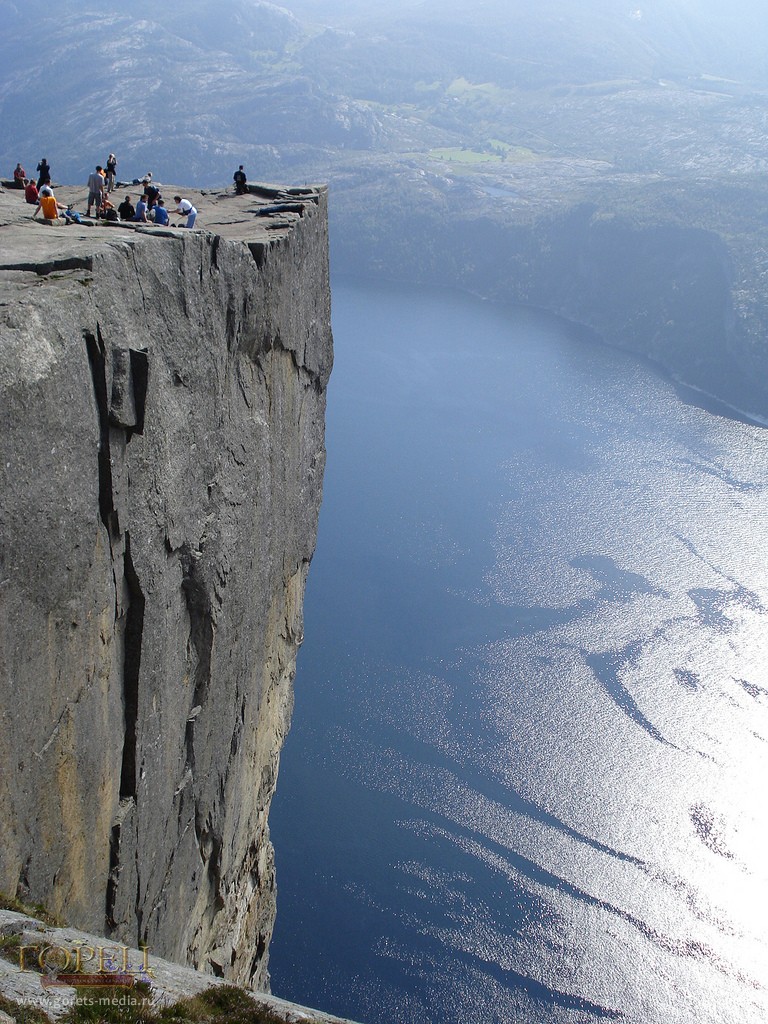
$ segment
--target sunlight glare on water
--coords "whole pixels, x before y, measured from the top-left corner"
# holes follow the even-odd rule
[[[765,430],[686,405],[668,383],[625,355],[570,337],[567,327],[529,313],[497,310],[456,296],[336,288],[337,359],[329,408],[328,471],[319,549],[310,579],[294,729],[285,752],[273,821],[280,888],[278,925],[271,964],[275,991],[370,1023],[573,1024],[606,1019],[649,1024],[755,1024],[768,1018],[766,819],[764,789],[768,771],[768,465]]]

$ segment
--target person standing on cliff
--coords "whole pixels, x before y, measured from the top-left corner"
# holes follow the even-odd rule
[[[197,211],[191,202],[179,196],[174,196],[174,200],[177,204],[177,208],[173,212],[179,215],[187,217],[186,225],[179,225],[182,227],[193,228],[196,220]]]
[[[37,166],[37,170],[39,174],[37,185],[39,191],[43,186],[50,185],[51,179],[50,167],[46,158],[42,158]]]
[[[114,189],[115,185],[117,162],[115,154],[110,153],[106,162],[106,191],[109,193]]]
[[[103,174],[103,168],[97,164],[95,171],[90,174],[88,180],[87,185],[89,192],[87,206],[87,216],[91,217],[91,208],[95,203],[96,209],[96,215],[98,219],[100,208],[102,207],[105,193],[105,180]]]
[[[247,180],[243,165],[239,165],[239,169],[233,174],[233,179],[235,186],[235,191],[237,195],[241,195],[247,193]]]

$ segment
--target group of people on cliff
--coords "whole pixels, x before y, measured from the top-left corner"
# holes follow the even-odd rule
[[[92,208],[96,210],[96,218],[102,218],[108,221],[128,221],[157,224],[159,227],[169,225],[169,212],[181,214],[187,217],[186,227],[193,227],[196,217],[190,218],[186,207],[181,207],[182,197],[174,197],[178,205],[175,211],[170,211],[166,208],[158,185],[152,181],[152,173],[148,171],[141,182],[143,190],[135,208],[130,195],[126,195],[120,204],[116,209],[110,199],[109,180],[102,165],[98,165],[90,175],[87,182],[88,192],[87,211],[86,216],[90,217]]]
[[[37,166],[38,178],[29,177],[20,162],[17,163],[13,176],[16,186],[25,190],[25,198],[28,203],[37,203],[40,190],[51,183],[51,170],[47,160],[44,156]]]
[[[169,224],[171,213],[184,217],[186,222],[181,227],[194,228],[198,212],[190,200],[174,195],[175,210],[166,209],[159,187],[152,180],[152,172],[147,172],[143,179],[133,179],[132,184],[141,185],[143,190],[135,208],[128,194],[116,209],[109,196],[116,188],[117,157],[110,152],[105,165],[97,165],[87,180],[88,193],[86,217],[90,218],[95,208],[95,218],[110,221],[129,221],[164,226]],[[14,171],[14,181],[18,187],[24,189],[26,203],[36,206],[34,217],[42,210],[45,219],[55,220],[62,216],[68,223],[81,221],[83,215],[57,201],[52,190],[50,165],[45,157],[37,164],[38,179],[30,178],[19,161]],[[242,164],[233,176],[236,195],[248,193],[247,178]]]
[[[38,177],[36,183],[34,178],[28,177],[23,165],[19,161],[14,169],[13,178],[17,187],[26,189],[30,185],[34,184],[38,192],[46,185],[51,186],[51,169],[46,157],[43,157],[37,166]],[[117,159],[114,153],[110,153],[108,157],[104,168],[100,168],[104,176],[104,187],[106,192],[111,192],[115,187],[116,181]]]
[[[85,216],[74,210],[72,206],[65,206],[56,200],[50,181],[50,167],[44,159],[41,163],[45,165],[44,180],[36,182],[27,179],[23,168],[19,162],[14,173],[15,181],[24,184],[26,202],[36,206],[33,218],[41,212],[46,220],[56,220],[62,216],[67,223],[81,223],[83,216],[90,218],[94,209],[96,218],[108,221],[128,221],[165,226],[169,224],[171,212],[185,218],[185,223],[180,227],[193,228],[196,220],[197,210],[190,201],[179,196],[174,196],[175,210],[167,210],[158,185],[152,181],[152,173],[148,171],[141,182],[143,190],[135,208],[128,194],[116,209],[110,198],[114,185],[116,161],[113,153],[106,166],[97,165],[87,180],[88,196]]]
[[[50,167],[45,157],[43,157],[38,164],[36,168],[38,175],[36,186],[38,190],[51,183],[51,174]],[[13,177],[17,187],[24,188],[29,184],[34,182],[34,178],[28,177],[26,172],[20,162],[18,162],[14,171]]]
[[[121,220],[142,223],[153,223],[159,226],[168,226],[171,213],[184,217],[187,222],[179,226],[190,228],[194,227],[197,215],[197,211],[192,203],[180,196],[174,196],[174,201],[177,205],[173,211],[167,209],[157,184],[152,181],[152,173],[148,171],[141,182],[143,190],[137,203],[134,208],[130,195],[126,195],[116,210],[110,199],[109,179],[102,165],[98,165],[89,177],[87,184],[88,189],[87,216],[91,217],[91,209],[95,206],[97,218],[101,217],[109,221]]]

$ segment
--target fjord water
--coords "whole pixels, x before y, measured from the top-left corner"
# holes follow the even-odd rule
[[[346,285],[334,287],[335,368],[329,395],[326,481],[318,548],[310,575],[293,726],[284,752],[271,820],[278,865],[278,917],[270,964],[275,993],[371,1024],[628,1021],[634,1024],[754,1024],[768,1019],[766,782],[768,773],[768,431],[686,403],[667,380],[625,354],[597,345],[557,320],[443,293]]]

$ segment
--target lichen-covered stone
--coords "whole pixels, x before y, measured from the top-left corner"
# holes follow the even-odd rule
[[[296,649],[302,637],[302,596],[315,541],[324,462],[324,401],[332,361],[325,190],[307,188],[290,194],[291,211],[275,209],[274,191],[242,197],[194,195],[203,231],[74,225],[55,232],[35,221],[19,195],[0,195],[0,826],[0,891],[41,902],[72,924],[239,981],[267,985],[266,956],[274,915],[274,868],[267,819],[281,745],[289,722]]]

